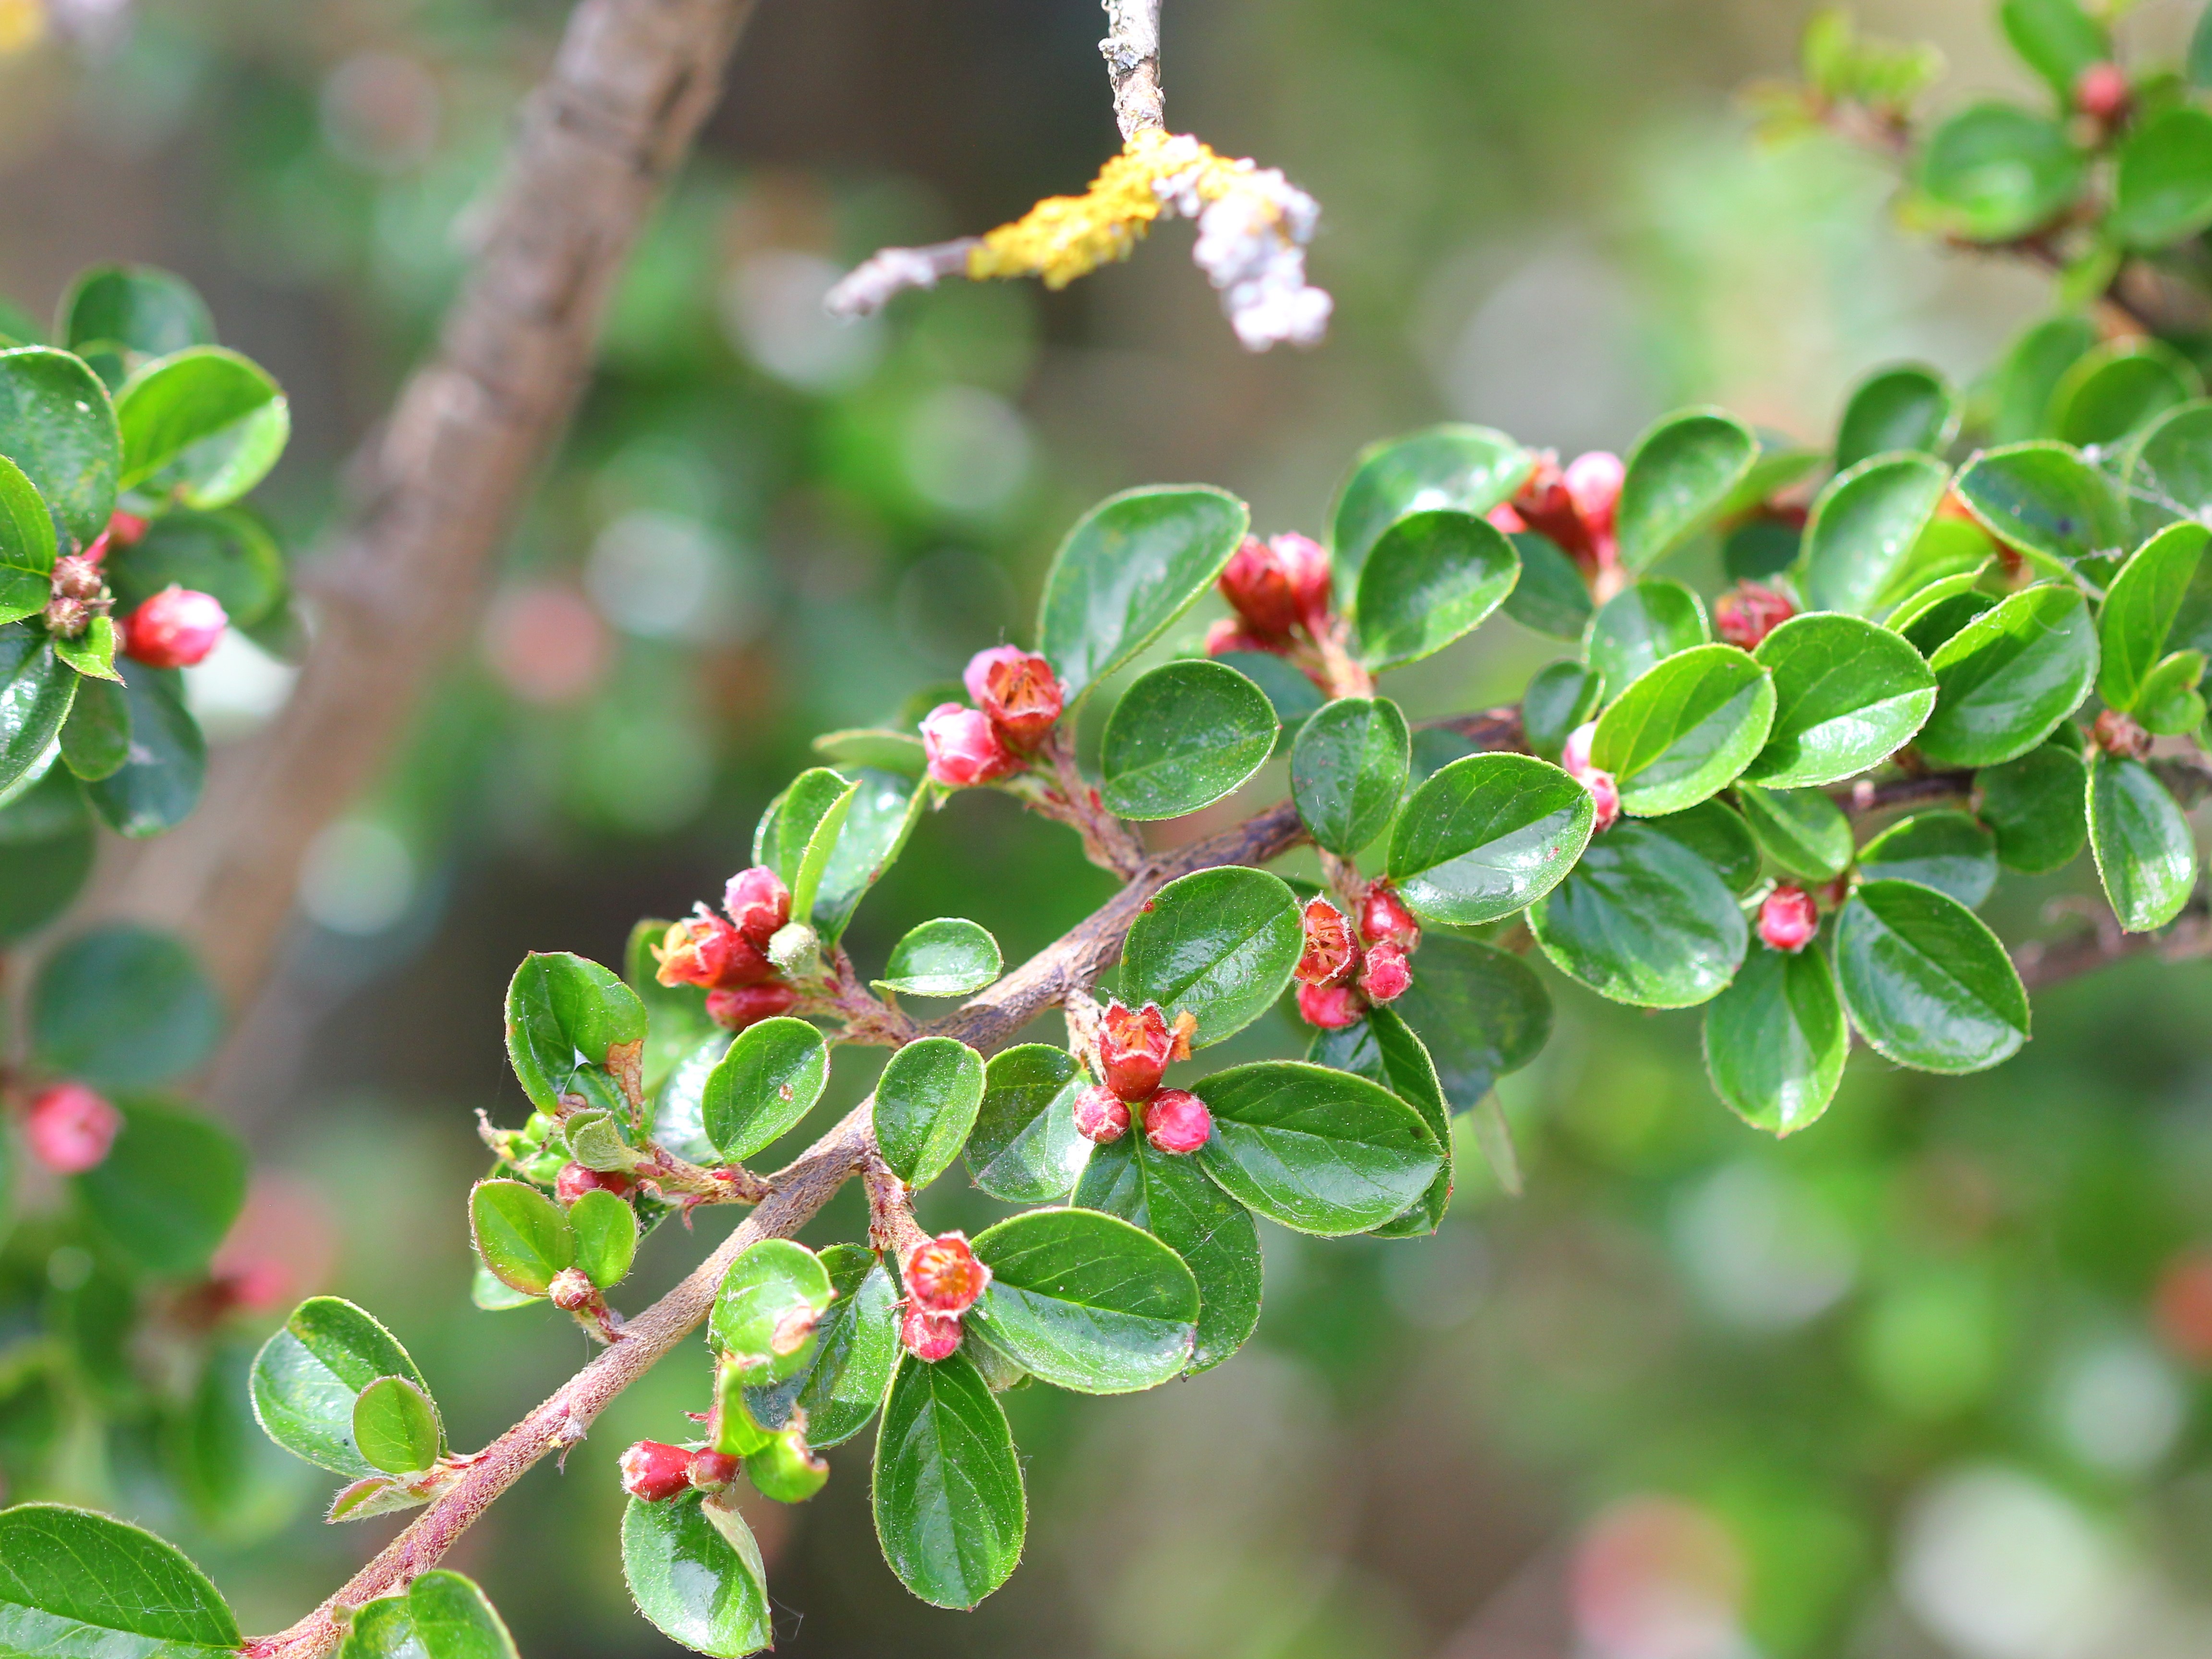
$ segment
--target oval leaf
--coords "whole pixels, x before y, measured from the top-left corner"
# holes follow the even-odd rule
[[[45,1068],[104,1087],[129,1088],[160,1083],[194,1069],[209,1060],[222,1034],[223,1012],[217,994],[188,947],[174,936],[134,926],[116,926],[77,936],[47,955],[33,988],[29,1024],[34,1056]]]
[[[1993,836],[1968,814],[1954,811],[1936,811],[1916,814],[1893,823],[1860,850],[1857,866],[1865,879],[1906,879],[1942,891],[1972,909],[1978,906],[1994,888],[1997,872]]]
[[[1761,641],[1753,657],[1771,675],[1776,694],[1775,720],[1764,745],[1744,775],[1774,788],[1819,786],[1840,781],[1875,766],[1912,739],[1928,720],[1937,700],[1937,678],[1910,641],[1886,629],[1854,617],[1809,613],[1788,619]]]
[[[2138,707],[2146,681],[2166,653],[2168,638],[2191,592],[2209,533],[2203,525],[2184,522],[2170,526],[2148,541],[2133,555],[2112,583],[2098,617],[2099,664],[2097,693],[2111,708],[2130,712]]]
[[[1089,1144],[1075,1130],[1073,1105],[1089,1081],[1067,1051],[1044,1044],[1023,1044],[1003,1051],[987,1062],[984,1097],[964,1152],[970,1176],[983,1192],[1012,1203],[1048,1203],[1066,1194],[1081,1175]]]
[[[539,1111],[556,1115],[562,1110],[561,1096],[580,1057],[596,1066],[611,1066],[617,1050],[643,1042],[648,1023],[643,1002],[621,979],[605,967],[571,953],[532,953],[527,955],[510,981],[506,1003],[506,1045],[519,1082]]]
[[[762,1559],[750,1530],[734,1508],[694,1491],[654,1504],[633,1498],[625,1509],[621,1534],[623,1569],[632,1597],[645,1617],[672,1640],[719,1659],[732,1659],[773,1648],[773,1631]]]
[[[1241,866],[1194,872],[1164,886],[1132,923],[1124,947],[1120,994],[1133,1007],[1156,1001],[1170,1018],[1187,1011],[1199,1021],[1190,1042],[1202,1048],[1235,1034],[1274,1004],[1287,987],[1304,945],[1298,901],[1286,884],[1269,873]]]
[[[360,1392],[380,1377],[403,1377],[428,1395],[422,1376],[403,1346],[373,1316],[340,1297],[318,1297],[301,1303],[263,1346],[252,1364],[250,1395],[256,1418],[269,1437],[294,1455],[337,1474],[356,1480],[374,1472],[355,1442],[354,1403]]]
[[[1620,562],[1632,572],[1645,569],[1700,529],[1719,512],[1752,467],[1759,452],[1759,441],[1742,423],[1718,410],[1696,410],[1666,416],[1644,432],[1629,456],[1615,515]]]
[[[903,775],[894,770],[862,766],[847,769],[854,789],[820,875],[811,910],[811,922],[825,945],[836,943],[864,896],[901,854],[929,795],[916,776]]]
[[[2110,478],[2065,444],[2033,441],[1985,451],[1975,456],[1960,471],[1954,487],[1978,520],[1997,539],[2041,558],[2049,568],[2070,570],[2081,559],[2115,551],[2127,538],[2119,503]]]
[[[1358,654],[1368,667],[1378,669],[1405,664],[1431,654],[1475,628],[1504,602],[1520,578],[1520,561],[1504,533],[1481,518],[1458,510],[1414,512],[1392,524],[1375,542],[1360,572],[1354,611]]]
[[[837,1294],[824,1263],[811,1251],[790,1240],[770,1238],[750,1243],[730,1263],[708,1321],[709,1342],[754,1383],[769,1383],[785,1380],[801,1370],[816,1351],[819,1319]]]
[[[834,1245],[818,1255],[836,1296],[817,1325],[815,1344],[799,1369],[775,1384],[746,1388],[746,1410],[762,1427],[779,1431],[792,1421],[794,1408],[804,1412],[805,1443],[817,1450],[842,1443],[866,1425],[882,1403],[901,1350],[897,1334],[899,1292],[890,1276],[872,1252],[856,1245]]]
[[[472,1236],[481,1259],[495,1278],[513,1290],[532,1296],[544,1296],[554,1276],[574,1263],[575,1239],[562,1212],[553,1200],[534,1187],[509,1178],[480,1182],[471,1194],[470,1210]]]
[[[802,918],[811,917],[847,820],[863,787],[828,769],[816,768],[801,774],[767,809],[754,831],[753,853],[755,863],[767,865],[783,881],[792,896],[792,915]]]
[[[1729,982],[1743,957],[1749,934],[1735,896],[1710,863],[1649,822],[1623,821],[1593,842],[1571,875],[1529,913],[1531,927],[1547,957],[1560,969],[1613,1000],[1649,1007],[1685,1007],[1708,1001]]]
[[[471,1580],[458,1573],[441,1569],[422,1573],[400,1594],[368,1601],[355,1609],[337,1659],[518,1659],[511,1635],[488,1599]]]
[[[1976,772],[1975,788],[1981,818],[1995,834],[1996,855],[2004,866],[2027,873],[2045,873],[2062,867],[2080,853],[2087,839],[2087,769],[2081,756],[2061,740],[2054,739],[2010,762]]]
[[[639,1240],[639,1226],[631,1203],[605,1188],[583,1193],[568,1208],[568,1219],[576,1240],[576,1263],[595,1286],[605,1291],[620,1283],[629,1273]]]
[[[1388,867],[1407,904],[1423,915],[1441,922],[1473,926],[1509,915],[1540,898],[1566,875],[1589,841],[1595,806],[1586,787],[1551,763],[1514,754],[1481,754],[1453,762],[1432,775],[1409,799],[1392,834]]]
[[[945,917],[921,924],[904,935],[892,951],[884,978],[872,981],[877,988],[910,994],[934,997],[959,997],[981,989],[999,977],[1003,964],[1000,951],[993,936],[978,923],[963,919]]]
[[[362,1458],[374,1468],[389,1474],[411,1474],[429,1468],[443,1449],[443,1436],[434,1408],[421,1387],[404,1376],[389,1376],[373,1380],[355,1399],[352,1414],[352,1438]]]
[[[1776,684],[1758,661],[1735,647],[1717,644],[1693,647],[1662,661],[1628,686],[1599,719],[1590,752],[1594,764],[1614,775],[1622,810],[1632,816],[1656,816],[1680,811],[1711,796],[1739,775],[1765,744],[1776,713]]]
[[[1246,1206],[1297,1231],[1329,1236],[1364,1231],[1392,1219],[1421,1196],[1444,1163],[1442,1150],[1415,1109],[1368,1079],[1298,1062],[1276,1061],[1234,1067],[1202,1080],[1193,1088],[1213,1114],[1212,1137],[1193,1155],[1229,1194]]]
[[[131,375],[116,396],[115,414],[124,451],[120,483],[125,489],[155,485],[194,507],[210,510],[234,501],[258,484],[278,459],[290,434],[289,403],[271,376],[249,359],[217,345],[194,346],[147,363]]]
[[[2188,820],[2155,775],[2139,760],[2099,752],[2090,759],[2087,821],[2090,842],[2104,889],[2124,931],[2148,933],[2172,921],[2188,902],[2197,876],[2197,850]]]
[[[1942,232],[1973,241],[2003,242],[2033,231],[2064,211],[2081,186],[2086,161],[2060,125],[2007,103],[1990,101],[1974,105],[1946,119],[1929,136],[1918,155],[1916,169],[1919,210]]]
[[[2026,993],[2003,946],[1972,912],[1948,896],[1911,882],[1881,880],[1862,883],[1838,915],[1834,946],[1838,979],[1850,1019],[1875,1050],[1896,1063],[1934,1073],[1966,1073],[1996,1065],[2017,1050],[2028,1036],[2029,1013]]]
[[[1805,1127],[1823,1114],[1839,1084],[1849,1048],[1848,1033],[1832,969],[1817,946],[1794,953],[1775,951],[1760,943],[1753,945],[1732,982],[1706,1006],[1702,1042],[1708,1075],[1723,1101],[1753,1126],[1783,1137]]]
[[[0,1511],[0,1639],[17,1653],[146,1656],[144,1659],[185,1659],[234,1653],[243,1640],[234,1616],[211,1583],[182,1553],[147,1531],[101,1515],[57,1504],[32,1502]]]
[[[1738,805],[1761,850],[1786,872],[1813,881],[1831,881],[1841,874],[1853,859],[1853,837],[1849,818],[1827,794],[1817,789],[1771,790],[1745,783],[1737,790]]]
[[[39,346],[0,350],[0,448],[36,489],[61,529],[77,549],[88,544],[106,529],[115,500],[122,448],[114,409],[105,385],[84,362],[70,353]]]
[[[1939,684],[1936,707],[1916,739],[1922,754],[1937,766],[1983,767],[2012,759],[2038,746],[2087,696],[2099,661],[2094,627],[2082,594],[2070,587],[2048,583],[2022,590],[1963,628],[1938,650],[1930,662]]]
[[[707,1136],[723,1158],[738,1162],[760,1152],[802,1120],[817,1101],[826,1084],[830,1066],[827,1045],[819,1030],[802,1019],[781,1015],[754,1024],[739,1033],[706,1078],[702,1103],[702,1124]]]
[[[1338,498],[1332,515],[1334,570],[1340,593],[1356,594],[1370,551],[1389,526],[1407,514],[1445,508],[1479,517],[1510,498],[1531,472],[1534,455],[1501,432],[1469,425],[1441,425],[1370,446],[1362,453]]]
[[[956,1608],[972,1607],[1005,1582],[1019,1560],[1025,1528],[1025,1499],[1020,1467],[1004,1413],[967,1353],[957,1352],[934,1364],[902,1356],[884,1411],[874,1459],[873,1506],[878,1534],[887,1562],[909,1590],[932,1605]]]
[[[1182,816],[1235,791],[1264,763],[1274,748],[1279,726],[1274,709],[1261,688],[1233,669],[1207,659],[1168,663],[1141,676],[1116,704],[1106,724],[1102,749],[1102,794],[1107,806],[1121,817],[1148,822]]]
[[[2130,131],[2120,147],[2112,210],[2105,222],[2106,232],[2130,247],[2152,250],[2173,243],[2212,225],[2212,115],[2191,106],[2162,109]]]
[[[1306,722],[1291,754],[1291,789],[1301,819],[1320,848],[1346,857],[1358,854],[1389,825],[1405,789],[1410,764],[1411,735],[1403,714],[1389,699],[1346,697],[1332,701]]]
[[[1838,474],[1874,456],[1910,451],[1939,456],[1958,430],[1960,403],[1938,371],[1922,364],[1904,364],[1879,371],[1861,382],[1850,397],[1840,422],[1832,459]]]
[[[1607,687],[1625,687],[1666,658],[1703,643],[1711,637],[1703,603],[1683,584],[1656,578],[1627,586],[1600,608],[1593,617],[1584,653],[1589,666],[1601,676]]]
[[[1504,602],[1507,614],[1527,629],[1558,639],[1578,642],[1586,630],[1594,608],[1589,585],[1571,559],[1548,538],[1534,532],[1512,532],[1509,538],[1520,562],[1521,575]]]
[[[1816,497],[1807,527],[1804,549],[1805,590],[1809,604],[1817,609],[1869,616],[1912,559],[1913,551],[1949,485],[1948,468],[1923,454],[1875,455],[1838,474]]]
[[[911,1042],[893,1053],[878,1079],[874,1097],[873,1120],[878,1146],[886,1164],[911,1188],[922,1187],[948,1168],[959,1153],[976,1118],[984,1091],[985,1070],[981,1057],[975,1050],[951,1037],[932,1036]]]
[[[1045,1382],[1086,1393],[1126,1393],[1155,1386],[1181,1373],[1190,1361],[1200,1305],[1199,1288],[1190,1271],[1170,1247],[1126,1220],[1085,1208],[1053,1208],[1016,1216],[988,1229],[974,1239],[974,1251],[993,1271],[994,1279],[969,1316],[975,1333]]]

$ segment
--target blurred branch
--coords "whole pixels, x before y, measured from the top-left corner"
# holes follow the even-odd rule
[[[720,94],[721,69],[753,0],[581,0],[570,17],[551,70],[526,103],[500,194],[480,231],[474,264],[446,317],[437,352],[408,379],[387,420],[354,459],[358,504],[330,553],[305,574],[317,622],[313,646],[291,702],[271,729],[227,757],[200,811],[182,828],[140,852],[113,898],[114,908],[184,931],[235,1006],[247,1002],[266,974],[290,915],[301,860],[313,837],[376,781],[430,684],[473,625],[499,551],[539,464],[556,441],[590,374],[606,300],[649,211]]]
[[[2156,933],[2124,933],[2109,912],[2099,908],[2091,931],[2053,943],[2030,942],[2013,951],[2014,963],[2027,988],[2033,992],[2136,957],[2152,953],[2168,964],[2212,957],[2212,902],[2200,892],[2167,927]]]
[[[1102,0],[1109,19],[1109,36],[1099,44],[1108,66],[1118,126],[1126,142],[1141,131],[1165,128],[1158,30],[1160,0]]]

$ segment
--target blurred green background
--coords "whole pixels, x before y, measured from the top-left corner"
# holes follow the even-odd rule
[[[1917,243],[1889,225],[1881,168],[1824,143],[1759,150],[1732,100],[1747,77],[1790,71],[1807,6],[1773,0],[1167,0],[1170,124],[1285,170],[1324,204],[1310,269],[1339,307],[1325,348],[1244,356],[1188,260],[1186,227],[1068,292],[951,286],[854,328],[822,315],[827,283],[873,246],[978,230],[1083,182],[1115,144],[1091,0],[763,0],[706,141],[633,263],[587,405],[512,544],[489,613],[381,788],[316,844],[283,964],[209,1096],[255,1136],[266,1172],[250,1218],[297,1281],[371,1306],[412,1347],[468,1445],[491,1436],[585,1357],[556,1315],[472,1310],[462,1192],[482,1163],[471,1114],[524,1115],[501,1048],[500,991],[528,948],[617,958],[630,921],[714,895],[815,732],[875,720],[1024,623],[1058,532],[1109,489],[1194,478],[1244,494],[1259,530],[1314,529],[1358,445],[1441,417],[1485,421],[1537,445],[1624,449],[1653,414],[1697,399],[1816,439],[1865,369],[1911,356],[1967,380],[2051,300],[2041,278]],[[2036,1042],[1997,1072],[1958,1082],[1894,1073],[1862,1053],[1826,1119],[1783,1146],[1738,1124],[1705,1085],[1692,1016],[1634,1016],[1553,976],[1560,1035],[1504,1091],[1528,1179],[1511,1200],[1468,1157],[1452,1216],[1429,1240],[1313,1242],[1267,1225],[1267,1309],[1255,1342],[1220,1371],[1150,1395],[1094,1401],[1033,1387],[1009,1397],[1036,1514],[1024,1569],[976,1614],[939,1613],[905,1596],[869,1534],[864,1441],[842,1449],[820,1499],[757,1515],[786,1653],[1101,1656],[1101,1659],[1740,1659],[1792,1655],[2160,1659],[2212,1653],[2212,1076],[2208,969],[2138,963],[2042,998]],[[514,117],[564,16],[549,0],[1,0],[0,291],[37,311],[90,261],[141,258],[182,270],[291,394],[298,438],[267,496],[305,557],[342,496],[339,469],[435,325]],[[567,1463],[538,1469],[459,1549],[532,1656],[673,1650],[628,1608],[616,1548],[617,1452],[704,1405],[706,1366],[679,1357],[625,1395]],[[932,819],[850,935],[864,971],[915,920],[969,915],[1024,956],[1108,890],[1063,836],[978,795]],[[133,1473],[135,1449],[79,1439],[64,1489],[135,1510],[207,1565],[254,1630],[289,1623],[398,1526],[320,1527],[323,1479],[269,1447],[232,1534],[209,1539]],[[1862,21],[1945,49],[1943,100],[2025,86],[1976,0],[1882,0]],[[1504,621],[1402,678],[1416,714],[1495,702],[1554,650]],[[282,705],[287,671],[235,638],[191,678],[213,734],[241,737]],[[728,1222],[653,1239],[633,1297],[672,1280]],[[2124,34],[2144,55],[2175,52],[2195,7],[2142,0]],[[950,1176],[922,1200],[925,1222],[973,1227],[993,1207]],[[2029,885],[2000,932],[2087,887],[2081,869]],[[850,1194],[808,1237],[857,1235]],[[1275,770],[1208,821],[1280,793]],[[1292,1051],[1287,1024],[1237,1045]]]

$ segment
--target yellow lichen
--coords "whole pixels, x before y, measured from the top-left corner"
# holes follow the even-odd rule
[[[968,256],[967,274],[972,278],[1037,276],[1055,290],[1104,264],[1126,258],[1166,207],[1156,186],[1164,180],[1185,180],[1200,200],[1216,200],[1250,164],[1228,161],[1196,139],[1152,131],[1139,133],[1105,164],[1083,196],[1046,198],[1020,219],[987,233]]]

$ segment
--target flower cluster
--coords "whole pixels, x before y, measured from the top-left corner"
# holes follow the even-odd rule
[[[1098,1060],[1104,1083],[1085,1091],[1075,1104],[1075,1121],[1079,1133],[1098,1145],[1120,1139],[1133,1125],[1132,1106],[1137,1109],[1148,1143],[1163,1153],[1182,1155],[1196,1152],[1211,1136],[1212,1119],[1204,1102],[1188,1091],[1161,1087],[1168,1063],[1189,1055],[1188,1036],[1196,1024],[1186,1013],[1171,1024],[1156,1002],[1132,1011],[1116,999],[1106,1009],[1099,1028]]]
[[[228,614],[216,597],[173,583],[138,605],[117,627],[117,644],[125,655],[156,669],[191,667],[204,660],[220,642],[228,625]],[[56,558],[50,576],[50,598],[40,617],[49,632],[59,639],[78,639],[113,609],[114,598],[106,583],[105,562],[110,551],[129,549],[144,536],[149,526],[145,518],[118,509],[112,514],[106,527],[79,551]]]
[[[659,983],[667,986],[690,984],[708,989],[707,1012],[718,1024],[734,1031],[790,1011],[799,1001],[799,992],[782,975],[769,956],[769,942],[791,920],[791,893],[770,868],[755,866],[731,878],[726,888],[722,915],[699,905],[692,917],[672,924],[660,944],[653,947]]]
[[[1588,578],[1610,572],[1617,582],[1619,568],[1615,522],[1617,504],[1626,471],[1620,456],[1606,451],[1583,453],[1562,469],[1553,452],[1540,453],[1531,473],[1510,502],[1493,508],[1488,516],[1494,525],[1509,533],[1531,530],[1546,537],[1574,559]]]
[[[1316,896],[1304,908],[1304,951],[1295,970],[1299,1012],[1310,1024],[1328,1030],[1343,1029],[1361,1018],[1370,1006],[1395,1000],[1411,987],[1410,956],[1421,938],[1419,922],[1387,881],[1371,884],[1356,904],[1358,927],[1328,898]]]
[[[900,1267],[907,1294],[900,1327],[901,1341],[917,1358],[933,1364],[949,1356],[961,1344],[963,1316],[988,1288],[993,1275],[990,1268],[976,1258],[963,1232],[951,1231],[915,1243],[905,1254]]]
[[[1591,749],[1597,723],[1590,721],[1577,728],[1567,737],[1559,762],[1563,769],[1589,789],[1595,806],[1594,833],[1603,833],[1617,821],[1621,808],[1616,781],[1611,773],[1591,764]]]
[[[931,710],[920,725],[930,778],[943,786],[958,787],[988,783],[1019,769],[1049,737],[1065,707],[1066,690],[1045,657],[1004,645],[976,653],[963,673],[974,708],[947,702]]]

